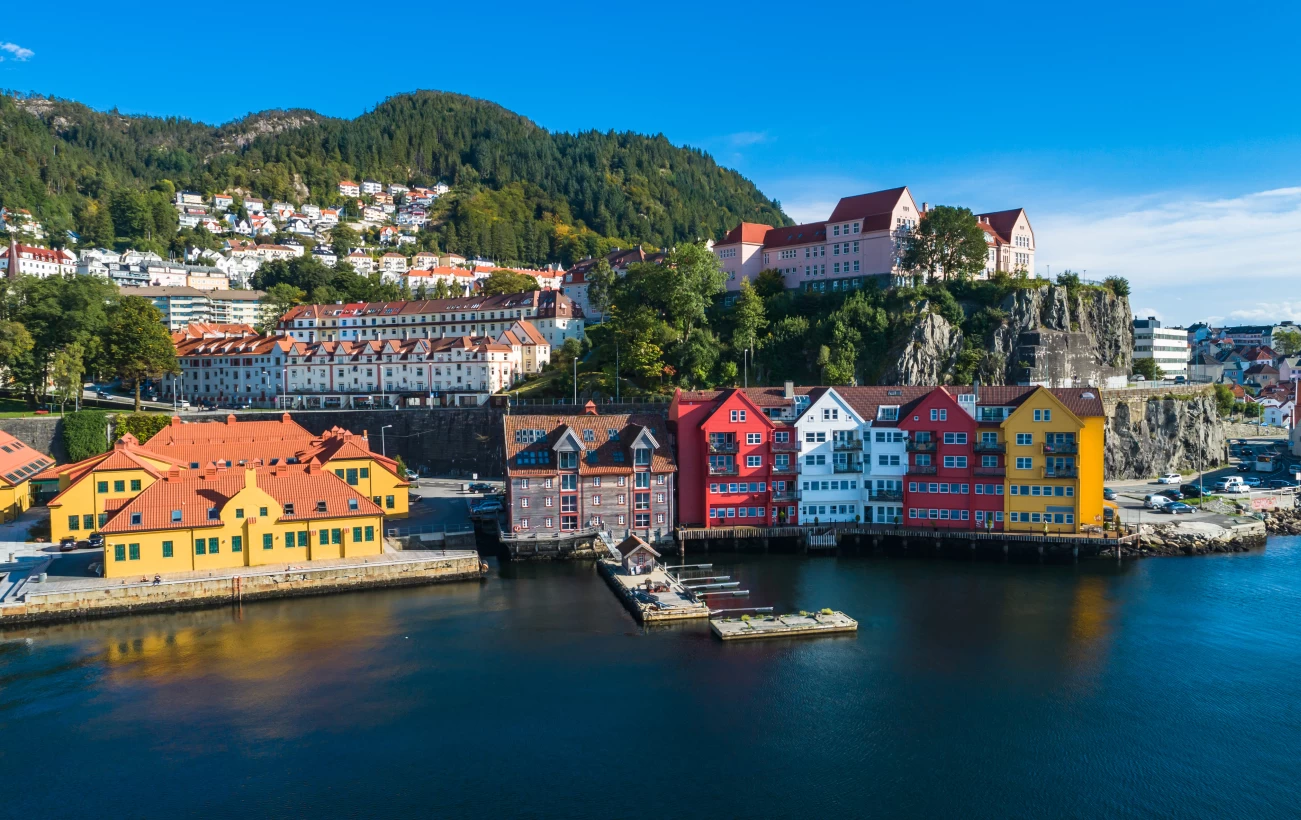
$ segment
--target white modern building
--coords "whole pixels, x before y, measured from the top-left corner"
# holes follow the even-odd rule
[[[1135,319],[1133,323],[1135,343],[1134,359],[1155,359],[1166,379],[1172,379],[1181,376],[1187,378],[1190,358],[1190,349],[1186,328],[1164,328],[1158,319],[1149,316],[1145,319]]]
[[[864,474],[864,433],[868,425],[834,389],[827,389],[817,396],[795,423],[799,450],[799,520],[804,523],[861,522],[864,489],[868,484]]]

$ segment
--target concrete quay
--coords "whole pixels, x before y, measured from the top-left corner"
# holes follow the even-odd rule
[[[839,611],[830,613],[810,613],[806,615],[756,616],[745,621],[741,618],[711,619],[710,626],[713,633],[723,641],[786,637],[857,632],[858,622]]]
[[[482,578],[481,561],[476,551],[386,551],[382,555],[241,568],[209,572],[172,573],[156,584],[152,578],[108,579],[96,577],[29,579],[18,594],[0,602],[0,627],[157,611],[217,606],[263,599],[316,595],[373,588],[405,586]]]
[[[710,614],[708,606],[692,597],[681,584],[669,576],[667,572],[657,564],[651,572],[634,576],[627,573],[619,562],[609,559],[598,561],[598,572],[602,575],[631,614],[644,624],[669,621],[707,618]],[[654,587],[663,586],[667,591],[650,592],[643,588],[649,583]]]

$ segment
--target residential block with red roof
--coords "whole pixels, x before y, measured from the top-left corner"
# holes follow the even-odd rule
[[[675,520],[675,464],[665,418],[654,414],[597,414],[593,405],[587,414],[575,416],[550,416],[508,415],[503,419],[506,455],[506,540],[523,542],[535,536],[565,537],[604,531],[619,539],[634,534],[649,542],[671,538]]]
[[[6,522],[11,521],[31,506],[33,499],[32,480],[46,468],[54,463],[52,458],[30,447],[4,431],[0,431],[0,517]]]

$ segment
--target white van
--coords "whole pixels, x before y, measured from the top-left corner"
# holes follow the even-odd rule
[[[1144,497],[1144,507],[1151,509],[1157,509],[1165,506],[1171,503],[1171,499],[1165,496],[1156,494],[1150,494]]]
[[[1219,481],[1214,485],[1214,490],[1222,492],[1244,492],[1247,488],[1241,477],[1236,475],[1231,475]]]

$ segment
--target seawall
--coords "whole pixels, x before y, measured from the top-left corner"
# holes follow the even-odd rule
[[[477,552],[401,552],[365,560],[347,559],[266,570],[229,572],[201,578],[170,578],[156,585],[149,581],[125,583],[104,579],[86,579],[85,584],[51,583],[47,592],[38,584],[26,586],[21,601],[0,605],[0,629],[6,626],[111,616],[134,613],[209,607],[264,599],[316,595],[373,588],[406,586],[480,578],[480,560]]]

